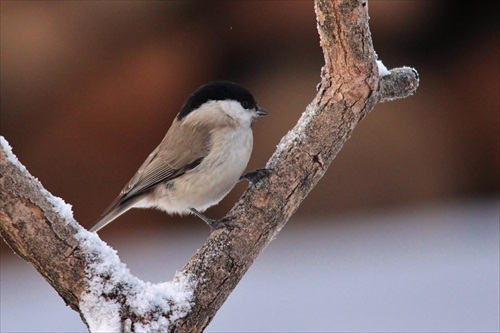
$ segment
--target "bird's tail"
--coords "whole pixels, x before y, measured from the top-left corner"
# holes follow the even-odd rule
[[[134,200],[130,200],[125,202],[109,208],[92,226],[88,231],[94,232],[98,231],[110,223],[115,219],[126,212],[132,208],[135,202]]]

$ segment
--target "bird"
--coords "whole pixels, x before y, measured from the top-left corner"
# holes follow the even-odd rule
[[[192,93],[186,100],[160,144],[146,159],[115,200],[89,230],[95,233],[132,208],[157,208],[171,215],[176,214],[182,215],[193,214],[203,220],[212,230],[225,226],[225,220],[213,220],[201,214],[208,208],[219,203],[241,179],[246,179],[254,184],[269,172],[265,169],[259,169],[242,176],[249,160],[253,146],[252,124],[256,118],[268,115],[267,111],[259,106],[253,96],[248,90],[236,83],[228,81],[214,81],[201,86]]]

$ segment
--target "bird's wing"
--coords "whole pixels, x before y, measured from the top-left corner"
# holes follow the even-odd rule
[[[125,201],[131,198],[144,193],[160,183],[172,180],[180,176],[199,165],[205,156],[194,156],[179,167],[174,167],[160,156],[156,155],[153,159],[152,158],[142,171],[141,168],[120,193],[121,202]]]
[[[183,124],[172,125],[165,137],[158,147],[150,154],[133,177],[122,190],[119,195],[105,211],[94,225],[89,229],[92,231],[97,231],[134,206],[142,194],[146,193],[156,186],[160,183],[170,181],[197,167],[209,153],[211,142],[211,132],[207,127],[199,123],[185,125],[185,121]],[[187,138],[185,133],[191,133]],[[172,155],[172,151],[178,152]],[[178,122],[177,118],[174,122]],[[185,128],[189,126],[192,128]]]
[[[200,164],[207,155],[209,151],[210,139],[210,131],[206,128],[202,126],[190,131],[191,135],[187,138],[178,132],[185,131],[180,124],[179,126],[172,126],[161,143],[147,158],[136,173],[123,189],[118,197],[107,211],[132,198],[145,193],[160,183],[172,180],[193,169]],[[172,149],[179,153],[171,154]]]

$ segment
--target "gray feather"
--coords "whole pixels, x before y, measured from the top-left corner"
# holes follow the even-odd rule
[[[104,227],[115,219],[129,210],[130,210],[137,201],[138,200],[130,200],[116,206],[112,208],[108,209],[107,213],[106,213],[88,230],[91,232],[96,232]]]

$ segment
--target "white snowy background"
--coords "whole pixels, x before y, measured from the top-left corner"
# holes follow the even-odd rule
[[[317,223],[316,228],[310,228],[308,219],[293,219],[257,260],[215,317],[207,331],[214,332],[498,332],[500,319],[499,296],[499,202],[497,197],[490,200],[452,202],[430,207],[421,207],[417,209],[337,217]],[[1,332],[84,332],[85,328],[76,312],[72,311],[30,265],[8,253],[3,253],[0,272],[1,288]],[[138,277],[153,282],[160,282],[171,278],[207,236],[207,232],[199,229],[194,233],[186,227],[176,234],[163,230],[135,231],[126,244],[122,242],[116,247],[121,258]],[[118,241],[111,236],[110,242]]]

